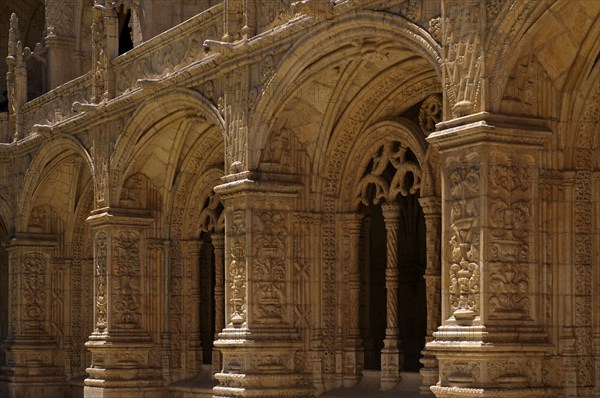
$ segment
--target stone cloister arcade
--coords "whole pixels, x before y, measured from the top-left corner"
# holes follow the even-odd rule
[[[341,389],[351,395],[367,374],[376,374],[379,389],[397,397],[407,372],[420,372],[422,394],[439,397],[600,397],[600,226],[600,137],[600,3],[582,0],[447,0],[161,1],[81,1],[9,2],[2,9],[0,56],[7,58],[7,112],[0,113],[0,397],[313,397]]]

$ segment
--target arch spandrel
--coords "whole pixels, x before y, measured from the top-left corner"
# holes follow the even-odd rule
[[[440,46],[427,31],[401,17],[387,13],[372,11],[360,11],[351,15],[345,15],[333,26],[325,22],[298,41],[288,52],[279,66],[275,74],[266,85],[255,109],[254,116],[250,122],[250,131],[256,132],[254,138],[249,144],[249,153],[257,158],[249,160],[249,168],[255,168],[260,158],[259,154],[265,143],[277,119],[280,107],[299,87],[298,79],[302,75],[311,74],[311,69],[318,74],[318,66],[326,57],[352,58],[348,55],[362,56],[359,45],[351,55],[346,51],[340,51],[340,43],[345,43],[352,46],[371,38],[397,43],[403,47],[409,49],[416,55],[426,60],[431,69],[435,71],[437,78],[441,81]],[[357,24],[368,27],[368,29],[356,29]],[[369,49],[370,53],[377,49]]]

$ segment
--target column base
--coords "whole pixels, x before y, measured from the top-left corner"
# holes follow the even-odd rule
[[[439,380],[439,365],[437,360],[434,354],[426,349],[421,352],[422,357],[421,357],[420,361],[423,366],[419,371],[422,378],[421,385],[419,389],[420,394],[427,396],[432,396],[431,386],[435,386]]]
[[[311,388],[307,385],[307,380],[304,375],[294,374],[244,374],[216,373],[215,378],[219,381],[220,385],[213,388],[213,398],[220,398],[257,397],[266,398],[295,398],[314,397],[314,393]]]
[[[64,368],[56,365],[58,355],[55,342],[51,337],[43,336],[36,337],[21,337],[6,342],[7,355],[6,359],[7,365],[2,368],[3,375],[0,381],[0,396],[20,398],[54,396],[63,396],[66,390],[66,379]]]
[[[343,387],[348,388],[358,384],[362,378],[362,371],[364,367],[364,353],[358,341],[354,340],[349,342],[349,347],[344,350],[344,364]]]
[[[388,348],[384,347],[381,354],[381,384],[380,389],[383,391],[393,390],[401,381],[401,364],[400,349]],[[388,345],[386,341],[384,345]]]
[[[222,352],[222,372],[215,374],[215,379],[219,380],[219,385],[213,388],[213,397],[218,398],[259,397],[263,398],[310,397],[315,395],[309,379],[309,375],[297,371],[296,352],[301,349],[300,342],[295,340],[295,333],[292,329],[278,330],[274,328],[267,334],[267,329],[259,331],[237,330],[225,330],[214,344]]]
[[[448,387],[436,386],[432,386],[431,390],[437,398],[465,398],[469,397],[492,398],[511,398],[515,397],[524,398],[539,398],[548,397],[548,390],[544,388],[517,388],[505,389],[483,388]]]
[[[220,350],[213,348],[212,353],[212,363],[211,365],[212,369],[212,373],[213,375],[222,371],[222,356]]]
[[[439,362],[439,382],[431,388],[436,397],[485,397],[496,398],[517,396],[535,398],[548,396],[548,390],[544,385],[542,378],[542,363],[550,347],[544,344],[528,343],[515,344],[499,343],[488,343],[481,341],[435,341],[427,344],[427,349],[435,354]]]
[[[85,345],[92,352],[92,366],[86,370],[89,376],[84,381],[84,392],[86,398],[110,398],[114,397],[159,398],[165,394],[161,368],[156,364],[152,365],[150,361],[150,350],[154,345],[148,341],[143,341],[143,336],[136,341],[119,341],[107,336],[102,337],[93,335]]]
[[[156,389],[141,389],[137,387],[123,388],[105,388],[84,386],[84,398],[121,398],[125,397],[130,398],[134,397],[137,398],[160,398],[165,397],[166,392],[165,392],[164,388]]]
[[[25,381],[15,382],[4,380],[0,382],[0,396],[8,398],[28,398],[51,397],[61,397],[65,396],[66,387],[64,383],[57,384],[42,382]]]

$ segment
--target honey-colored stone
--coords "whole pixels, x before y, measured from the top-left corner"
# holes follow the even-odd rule
[[[0,397],[138,398],[371,396],[502,397],[600,397],[600,153],[600,2],[589,0],[224,0],[46,0],[4,0],[0,10],[0,86],[0,138]]]

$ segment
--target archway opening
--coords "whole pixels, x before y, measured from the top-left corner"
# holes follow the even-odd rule
[[[398,303],[397,307],[399,332],[402,352],[402,370],[415,372],[420,369],[420,353],[425,344],[427,311],[425,282],[423,276],[426,264],[425,253],[425,225],[423,212],[418,202],[418,194],[405,197],[399,197],[397,201],[400,211],[401,219],[396,250],[398,256],[399,270]],[[381,203],[377,204],[361,205],[361,213],[364,214],[361,238],[361,335],[365,356],[364,369],[381,370],[381,352],[386,331],[386,272],[387,258],[386,227]]]
[[[361,240],[361,295],[360,311],[361,337],[363,341],[365,369],[382,370],[382,351],[397,346],[399,350],[400,370],[415,372],[420,369],[420,355],[425,343],[427,316],[426,287],[423,276],[426,268],[426,232],[424,215],[418,200],[419,196],[420,173],[416,156],[409,148],[397,141],[388,141],[379,147],[366,167],[366,171],[358,185],[362,199],[358,210],[362,216]]]
[[[133,31],[131,27],[131,10],[124,10],[122,6],[118,13],[119,35],[119,55],[123,54],[130,50],[134,48],[133,37]]]

